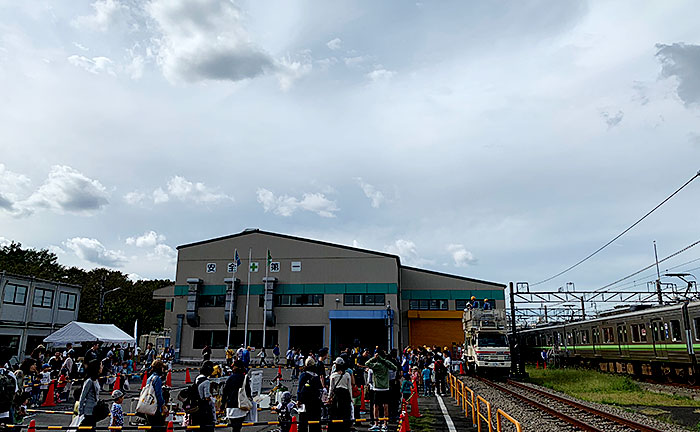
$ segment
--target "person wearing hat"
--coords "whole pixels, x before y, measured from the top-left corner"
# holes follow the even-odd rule
[[[349,431],[351,426],[351,411],[352,403],[351,399],[352,379],[350,374],[346,373],[348,365],[343,358],[339,357],[334,360],[334,372],[330,375],[329,384],[329,416],[331,420],[343,420],[343,423],[331,423],[329,426],[329,432],[334,432]]]
[[[492,308],[488,298],[485,298],[484,301],[483,306],[483,310],[491,310]]]
[[[120,390],[114,390],[111,394],[113,401],[114,401],[110,410],[110,422],[109,426],[112,427],[118,426],[120,427],[124,425],[123,418],[123,414],[122,405],[124,398],[124,393]]]
[[[304,370],[299,377],[297,397],[298,403],[304,406],[300,411],[298,432],[320,432],[321,428],[320,423],[310,424],[307,422],[312,421],[320,420],[321,416],[321,401],[320,397],[322,388],[320,379],[316,371],[316,362],[312,355],[306,358],[304,365]]]

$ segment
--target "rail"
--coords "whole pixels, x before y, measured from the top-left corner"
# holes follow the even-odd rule
[[[481,432],[481,426],[482,420],[488,423],[488,431],[493,432],[491,403],[466,385],[462,380],[450,373],[447,380],[450,387],[450,394],[462,411],[466,418],[471,418],[473,427],[477,427],[478,432]],[[514,424],[516,428],[516,432],[521,432],[521,423],[505,412],[499,409],[496,414],[497,431],[501,432],[499,412],[502,417]],[[484,415],[481,411],[482,404],[486,406],[486,414]]]

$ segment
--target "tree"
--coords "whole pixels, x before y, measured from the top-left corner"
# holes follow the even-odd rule
[[[103,323],[113,323],[130,335],[133,331],[134,321],[138,318],[140,332],[145,333],[162,329],[164,314],[163,300],[152,299],[152,291],[173,284],[168,280],[147,280],[134,283],[122,272],[103,268],[99,268],[88,271],[75,267],[68,268],[60,264],[56,255],[48,250],[23,249],[20,243],[13,242],[0,249],[0,269],[12,274],[28,276],[82,286],[78,320],[86,322],[98,322],[100,290],[103,284],[105,291],[121,286],[121,290],[105,295],[103,314]]]

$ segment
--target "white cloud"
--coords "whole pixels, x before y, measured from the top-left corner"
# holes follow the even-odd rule
[[[12,241],[2,236],[0,236],[0,247],[4,247],[9,246],[12,242]]]
[[[168,195],[163,189],[159,187],[154,190],[152,194],[154,203],[157,204],[164,203],[169,201],[169,197]]]
[[[466,248],[461,244],[449,244],[447,247],[447,251],[451,253],[454,263],[458,267],[464,267],[476,264],[477,260],[470,251],[466,250]]]
[[[389,80],[397,73],[383,68],[379,68],[370,72],[366,75],[368,79],[374,82],[385,81]]]
[[[159,234],[152,230],[151,230],[138,237],[129,237],[125,240],[127,245],[134,245],[138,247],[154,247],[160,243],[164,242],[166,240],[165,236]]]
[[[64,244],[67,248],[73,251],[79,258],[92,263],[109,267],[121,267],[128,261],[121,251],[115,251],[106,249],[101,242],[96,239],[90,238],[76,237],[67,240]]]
[[[327,47],[331,50],[337,50],[341,48],[342,44],[342,40],[339,38],[335,38],[326,43]]]
[[[700,45],[696,45],[683,43],[675,43],[670,45],[664,44],[657,44],[657,56],[660,60],[662,64],[662,76],[666,78],[671,77],[676,77],[678,81],[677,92],[678,96],[686,105],[695,104],[700,104]]]
[[[335,213],[339,210],[335,202],[326,198],[324,194],[318,193],[304,193],[301,199],[286,195],[277,196],[272,192],[263,188],[257,189],[257,201],[262,205],[265,212],[271,211],[275,214],[286,217],[290,216],[298,210],[303,210],[315,213],[323,217],[335,217]]]
[[[168,192],[169,196],[174,197],[182,201],[193,201],[197,203],[212,203],[227,200],[233,200],[233,198],[221,193],[217,193],[213,191],[204,184],[199,182],[195,183],[189,181],[183,177],[179,176],[175,176],[167,183]],[[157,198],[155,192],[154,194],[154,202]]]
[[[177,251],[173,248],[165,244],[159,244],[154,247],[153,253],[149,254],[149,258],[156,259],[164,259],[171,263],[174,263],[177,257]]]
[[[146,196],[144,193],[137,191],[133,191],[124,195],[124,201],[131,205],[135,205],[140,204],[145,200]]]
[[[300,59],[294,60],[288,57],[285,57],[279,60],[277,76],[280,86],[283,91],[289,90],[295,81],[311,73],[312,69],[312,59],[308,53],[304,53]]]
[[[128,273],[127,276],[128,279],[133,282],[137,282],[141,280],[145,280],[146,279],[136,273]]]
[[[104,32],[108,30],[112,24],[116,21],[121,11],[129,9],[128,7],[115,0],[96,0],[92,5],[94,12],[92,15],[80,16],[73,20],[70,24],[79,29],[85,29]]]
[[[89,48],[85,47],[85,46],[77,42],[73,42],[73,45],[79,49],[83,51],[89,51]]]
[[[16,204],[19,199],[19,196],[24,192],[26,192],[30,184],[30,180],[27,176],[7,170],[4,164],[0,163],[0,209],[5,211],[15,216],[19,216],[23,214],[23,210],[17,207]]]
[[[357,67],[369,60],[369,57],[365,56],[355,56],[351,57],[345,57],[343,60],[347,67]]]
[[[158,42],[158,61],[166,78],[172,82],[195,82],[207,80],[239,81],[261,75],[275,67],[272,57],[254,44],[244,26],[242,13],[232,1],[207,0],[152,0],[145,9],[155,21],[161,32]]]
[[[111,59],[101,56],[90,58],[78,55],[70,55],[67,60],[70,64],[83,69],[92,74],[97,74],[106,73],[115,77],[116,75],[114,64]]]
[[[385,197],[383,193],[375,188],[374,186],[363,181],[363,179],[359,177],[355,179],[363,191],[366,197],[371,200],[371,206],[374,208],[379,208],[384,201],[385,203]]]
[[[107,189],[97,180],[91,179],[69,166],[57,165],[52,167],[47,179],[29,198],[17,204],[28,213],[41,209],[51,210],[61,214],[66,213],[90,215],[102,209],[109,203]]]
[[[623,111],[619,110],[616,114],[612,115],[606,111],[602,111],[600,114],[606,123],[609,129],[611,129],[618,125],[623,119],[624,115]]]

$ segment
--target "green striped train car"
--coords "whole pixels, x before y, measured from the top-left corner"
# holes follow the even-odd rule
[[[694,384],[698,382],[700,353],[700,301],[695,300],[676,304],[616,312],[585,321],[540,325],[536,327],[519,331],[518,338],[528,362],[542,364],[545,359],[550,366],[555,363],[593,367],[608,372],[650,377]]]

